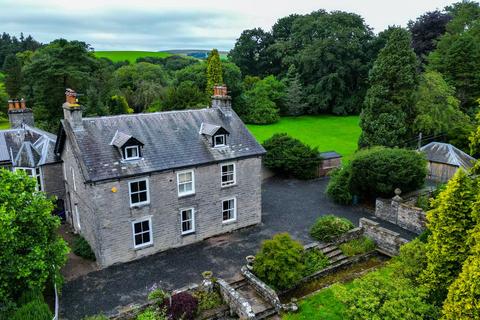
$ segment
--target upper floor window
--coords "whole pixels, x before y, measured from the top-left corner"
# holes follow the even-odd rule
[[[221,166],[221,186],[223,187],[233,185],[236,183],[236,178],[235,165],[236,164],[233,163],[229,164],[225,164]]]
[[[192,170],[188,170],[190,171],[186,171],[177,173],[177,177],[178,193],[179,196],[183,196],[193,194],[195,193],[194,175],[194,171]]]
[[[220,135],[216,135],[212,138],[214,138],[214,147],[221,147],[226,145],[226,138],[224,134]]]
[[[138,180],[129,182],[130,205],[131,206],[136,206],[149,203],[149,187],[147,178],[142,180]]]
[[[128,146],[124,148],[124,159],[127,160],[132,160],[139,159],[140,157],[139,146]]]
[[[152,236],[151,219],[150,217],[134,221],[132,222],[133,236],[134,244],[134,248],[138,248],[146,246],[152,244],[153,242]]]

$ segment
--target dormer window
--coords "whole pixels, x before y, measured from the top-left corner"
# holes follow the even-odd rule
[[[139,146],[126,146],[124,149],[124,159],[127,160],[132,160],[139,159],[140,157]]]
[[[115,147],[116,147],[119,152],[122,159],[126,161],[137,160],[142,158],[142,148],[144,145],[142,142],[135,138],[130,135],[117,131],[110,144]]]
[[[213,137],[214,143],[214,147],[222,147],[226,145],[226,138],[224,134],[220,135],[216,135]]]
[[[223,147],[227,146],[227,137],[229,133],[224,127],[207,123],[202,123],[200,129],[200,134],[210,141],[212,147]]]

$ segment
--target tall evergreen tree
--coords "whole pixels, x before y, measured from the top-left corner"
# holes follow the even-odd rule
[[[15,54],[9,54],[5,59],[3,69],[5,73],[5,78],[4,80],[5,84],[5,88],[10,98],[18,98],[22,85],[22,68],[21,63]]]
[[[299,73],[297,71],[295,65],[292,64],[289,68],[287,75],[286,82],[285,110],[282,110],[284,114],[297,116],[303,114],[307,108],[307,104],[305,102],[305,96]]]
[[[402,146],[411,133],[411,126],[415,117],[414,106],[414,93],[418,81],[416,56],[410,45],[411,41],[409,32],[401,28],[392,31],[386,45],[380,52],[369,75],[370,85],[364,103],[364,108],[361,114],[360,123],[362,133],[359,142],[359,147],[366,147],[380,145],[391,147]]]
[[[223,85],[223,77],[222,66],[219,53],[217,49],[213,49],[210,53],[207,60],[207,82],[206,91],[208,96],[213,95],[213,87],[216,85]]]

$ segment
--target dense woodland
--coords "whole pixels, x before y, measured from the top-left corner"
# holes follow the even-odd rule
[[[106,58],[96,58],[91,47],[84,42],[61,39],[42,45],[29,36],[16,38],[4,33],[0,41],[0,65],[5,76],[4,87],[0,87],[0,104],[5,107],[7,98],[25,97],[35,112],[38,125],[53,132],[58,126],[65,87],[71,87],[84,94],[81,101],[87,116],[145,112],[202,107],[208,104],[212,85],[221,82],[228,86],[235,110],[248,123],[266,124],[276,122],[282,115],[323,114],[360,114],[362,131],[359,147],[376,145],[408,147],[415,146],[418,134],[422,133],[424,137],[447,140],[468,151],[468,138],[475,126],[480,94],[480,6],[477,2],[463,1],[447,7],[443,10],[428,12],[408,23],[408,28],[393,26],[375,34],[360,15],[352,13],[320,10],[304,15],[295,14],[279,19],[269,31],[256,28],[243,31],[237,40],[226,61],[221,62],[215,49],[207,61],[181,56],[171,56],[166,58],[144,57],[131,64],[127,61],[114,63]]]

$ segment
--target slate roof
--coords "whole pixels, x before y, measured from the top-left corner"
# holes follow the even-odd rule
[[[437,142],[432,142],[420,148],[419,150],[426,154],[427,160],[433,162],[441,163],[464,168],[467,169],[472,167],[476,159],[467,154],[454,146],[450,144]]]
[[[319,153],[320,157],[325,160],[340,158],[342,157],[341,155],[334,151],[325,151],[327,152],[323,152]]]
[[[208,123],[201,123],[200,130],[200,134],[211,136],[215,135],[222,127],[219,125],[215,125]]]
[[[8,164],[17,167],[37,167],[43,165],[60,161],[60,160],[55,154],[55,150],[56,135],[44,131],[36,128],[25,125],[24,128],[1,130],[0,133],[0,163]]]
[[[219,108],[208,108],[206,109],[188,110],[88,118],[83,118],[83,130],[77,130],[73,131],[68,121],[62,121],[62,128],[61,134],[69,138],[72,143],[73,150],[81,161],[80,165],[85,181],[98,181],[128,177],[155,172],[216,162],[238,158],[257,156],[265,153],[264,148],[257,142],[237,115],[233,113],[229,116],[224,115]],[[123,161],[119,150],[110,144],[117,131],[141,141],[144,145],[142,152],[142,159],[134,161]],[[221,127],[230,133],[227,147],[212,148],[210,139],[199,132],[203,124],[208,124]],[[59,143],[57,152],[62,152],[64,137],[59,137]]]

